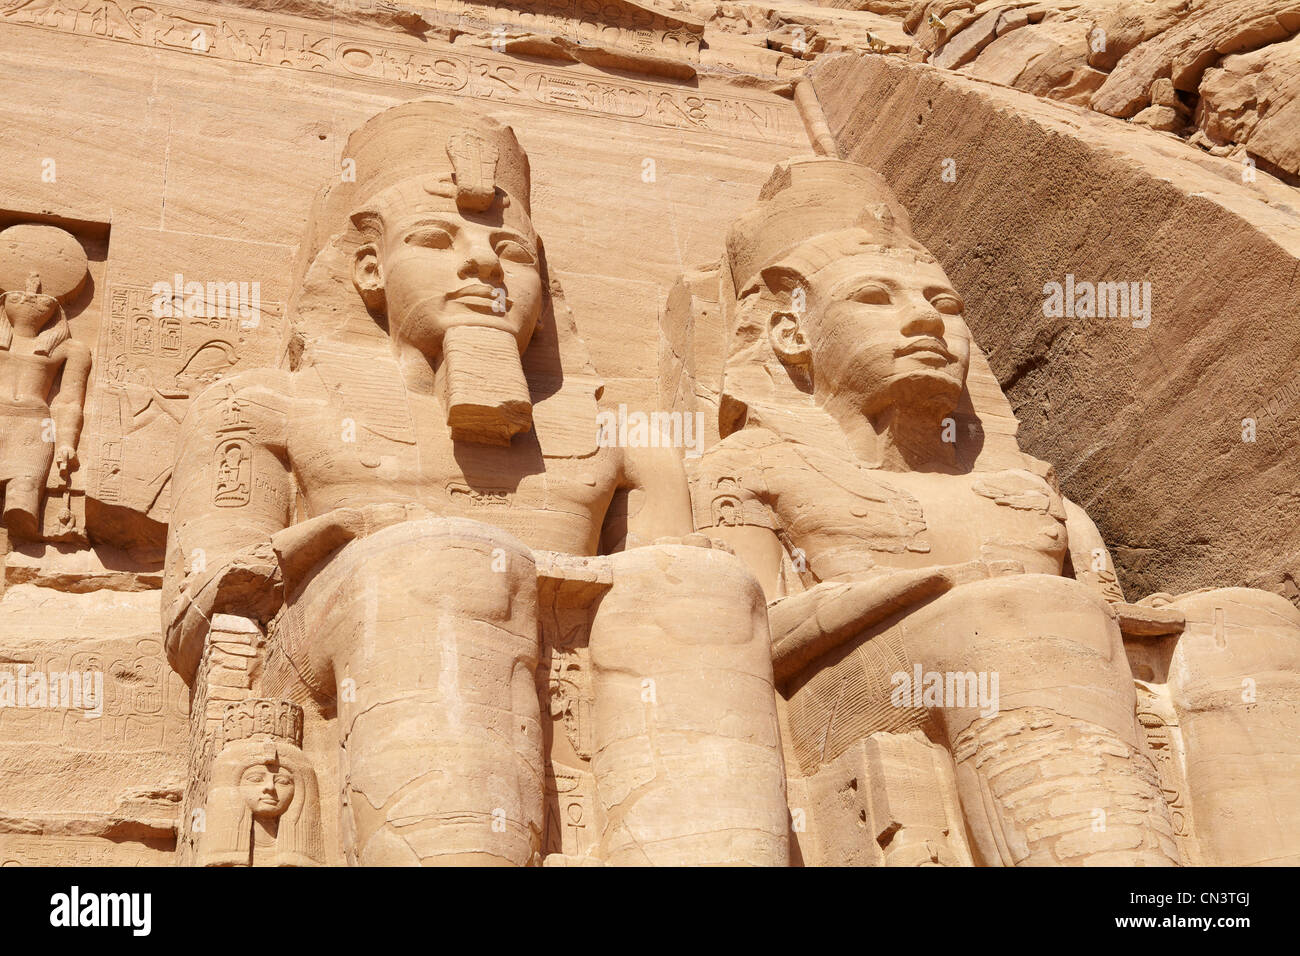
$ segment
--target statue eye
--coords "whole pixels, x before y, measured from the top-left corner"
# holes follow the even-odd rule
[[[426,248],[441,249],[449,248],[452,243],[451,235],[446,230],[432,226],[417,228],[408,233],[405,239],[406,244],[421,246]]]
[[[872,284],[861,287],[850,296],[850,300],[858,303],[876,305],[888,305],[893,301],[890,291],[882,285]]]
[[[495,247],[495,251],[499,258],[509,261],[525,264],[531,264],[535,262],[535,255],[522,243],[512,239],[503,239],[498,241]]]
[[[964,309],[964,303],[954,295],[946,294],[940,294],[935,296],[931,300],[931,304],[941,313],[952,315],[958,315],[962,313]]]

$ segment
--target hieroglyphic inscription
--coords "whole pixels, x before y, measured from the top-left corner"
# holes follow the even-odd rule
[[[414,38],[380,41],[303,28],[300,21],[248,14],[204,16],[167,4],[127,5],[111,0],[22,0],[0,11],[1,21],[225,60],[329,74],[341,77],[417,87],[449,95],[470,97],[537,108],[597,115],[648,125],[778,143],[801,144],[804,133],[791,103],[777,98],[715,93],[664,83],[608,77],[564,68],[540,68],[503,55],[439,50]]]
[[[1159,774],[1161,790],[1169,807],[1174,836],[1181,842],[1189,840],[1192,834],[1190,812],[1186,795],[1183,741],[1176,711],[1172,703],[1168,686],[1136,681],[1137,701],[1137,721],[1143,731],[1148,752]]]
[[[534,33],[558,35],[585,44],[620,48],[697,62],[704,29],[704,22],[682,13],[683,20],[672,18],[649,6],[623,0],[516,0],[512,3],[476,3],[463,0],[425,0],[421,12],[425,19],[436,24],[451,23],[461,29],[486,32],[496,27],[514,25]],[[373,0],[352,0],[357,10],[377,7]]]
[[[184,745],[189,707],[188,688],[166,664],[161,642],[149,637],[130,642],[117,641],[79,649],[61,650],[53,646],[40,650],[28,661],[0,665],[0,669],[15,679],[21,668],[25,675],[63,674],[102,675],[102,713],[87,713],[87,706],[0,706],[0,739],[9,744],[29,743],[55,746],[64,751],[111,752],[172,751]]]
[[[91,459],[90,494],[106,503],[131,508],[165,521],[169,507],[168,487],[177,429],[192,399],[206,386],[245,368],[274,365],[281,338],[283,307],[277,303],[262,303],[255,322],[214,302],[203,308],[189,308],[184,314],[156,315],[151,289],[115,285],[109,292],[109,316],[99,339],[91,415],[95,444]],[[247,454],[240,458],[238,442],[222,442],[219,481],[229,483],[214,491],[220,501],[236,506],[251,492]]]
[[[589,770],[572,768],[553,763],[548,766],[545,788],[543,839],[543,855],[557,853],[581,859],[591,853],[598,838],[593,812],[594,778]]]
[[[157,866],[169,865],[172,861],[172,853],[166,841],[159,839],[142,842],[136,841],[117,841],[91,836],[69,836],[46,834],[39,835],[0,833],[0,867]]]

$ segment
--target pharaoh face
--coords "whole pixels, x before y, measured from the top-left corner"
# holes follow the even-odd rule
[[[817,237],[814,260],[824,263],[806,276],[807,315],[794,318],[795,330],[774,327],[773,336],[785,338],[788,347],[805,349],[820,392],[855,396],[863,413],[871,416],[893,405],[917,405],[947,413],[960,399],[969,363],[970,334],[962,316],[963,304],[940,266],[929,259],[887,255],[850,231],[833,236]],[[773,340],[779,351],[783,343]]]
[[[240,793],[255,817],[259,819],[274,819],[282,815],[291,803],[295,790],[294,776],[287,769],[273,761],[265,764],[255,764],[242,771],[239,784]]]
[[[391,332],[429,356],[438,355],[446,329],[458,326],[476,326],[506,331],[516,338],[521,352],[527,346],[540,316],[543,292],[539,268],[537,239],[529,223],[507,225],[503,220],[501,198],[482,213],[458,209],[452,200],[429,195],[428,201],[386,219],[381,239],[357,253],[357,283],[363,290],[368,286],[382,290]]]

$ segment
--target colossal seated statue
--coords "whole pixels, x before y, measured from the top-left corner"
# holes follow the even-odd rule
[[[420,101],[388,109],[353,134],[344,153],[344,176],[320,195],[302,250],[302,274],[289,308],[295,328],[288,368],[251,371],[212,386],[193,402],[178,450],[164,589],[165,646],[177,671],[193,680],[214,614],[243,615],[268,628],[267,674],[279,662],[338,723],[343,848],[347,861],[365,864],[530,864],[539,860],[549,727],[541,716],[536,678],[544,624],[562,610],[588,643],[590,692],[589,752],[599,838],[589,857],[608,864],[787,863],[788,818],[762,591],[739,559],[692,532],[689,488],[674,450],[599,447],[596,435],[600,386],[581,358],[581,343],[553,300],[542,246],[531,221],[528,160],[510,128],[448,104]]]
[[[802,850],[823,862],[1160,865],[1300,862],[1300,614],[1278,595],[1235,588],[1125,604],[1100,535],[1084,511],[1060,495],[1051,467],[1019,451],[1009,407],[999,428],[967,376],[977,350],[962,316],[964,303],[933,256],[912,237],[908,216],[881,177],[853,163],[823,158],[779,164],[752,209],[729,232],[719,287],[729,337],[719,401],[720,442],[705,454],[695,475],[696,526],[732,546],[758,576],[768,601],[790,781],[812,782],[866,746],[867,781],[846,770],[816,822],[833,848]],[[1144,727],[1165,722],[1179,726],[1175,766],[1157,771]],[[859,789],[872,791],[860,815],[841,826],[829,817],[855,805]],[[1195,824],[1190,832],[1180,809],[1177,833],[1170,806],[1185,795]],[[1150,698],[1139,724],[1134,670]],[[871,853],[851,851],[868,831]],[[989,375],[981,391],[1002,398]]]

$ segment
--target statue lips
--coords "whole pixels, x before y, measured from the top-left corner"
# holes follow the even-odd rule
[[[931,337],[921,337],[913,340],[896,350],[895,355],[899,357],[915,355],[920,359],[941,359],[945,364],[955,362],[956,358],[948,349],[942,339]]]
[[[474,283],[455,291],[448,295],[447,299],[460,301],[465,307],[474,311],[502,315],[496,288],[480,283]],[[505,304],[508,310],[510,304],[508,299]]]

